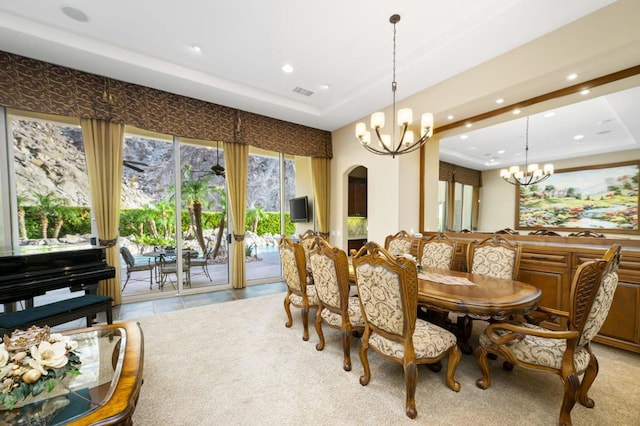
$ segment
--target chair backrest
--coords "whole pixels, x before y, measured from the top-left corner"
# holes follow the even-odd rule
[[[385,238],[385,242],[384,246],[386,250],[390,253],[395,256],[400,256],[404,254],[411,254],[411,251],[413,243],[413,238],[406,231],[402,230],[394,235],[389,235]]]
[[[468,245],[467,254],[467,270],[472,273],[506,279],[516,279],[518,274],[522,247],[520,244],[514,243],[506,239],[500,234],[493,234],[492,236],[481,241],[473,241]]]
[[[126,246],[122,246],[121,248],[120,246],[120,252],[128,267],[130,267],[134,266],[135,262],[135,258],[134,257],[130,251]]]
[[[581,333],[578,342],[578,346],[582,346],[591,341],[598,332],[606,319],[618,284],[618,269],[620,262],[620,245],[614,244],[605,254],[602,259],[597,259],[583,263],[577,269],[573,279],[571,291],[571,306],[569,327]]]
[[[507,227],[508,228],[504,228],[495,232],[497,234],[504,234],[515,235],[519,234],[519,232]]]
[[[536,230],[528,233],[530,234],[528,235],[532,235],[551,236],[560,236],[560,234],[556,232],[549,230],[545,228],[541,228]]]
[[[417,311],[417,293],[418,285],[416,265],[413,261],[402,257],[396,257],[375,243],[368,242],[357,254],[352,260],[354,267],[359,298],[366,327],[371,331],[397,342],[403,343],[406,349],[413,346],[412,337],[415,330]]]
[[[319,239],[310,252],[310,262],[313,275],[316,293],[320,303],[334,312],[338,312],[342,315],[347,312],[349,292],[349,268],[347,255],[343,250],[333,247],[323,239]]]
[[[457,242],[452,240],[442,233],[439,233],[429,237],[422,238],[420,244],[418,260],[420,265],[424,267],[431,267],[445,269],[452,269],[454,264]]]
[[[306,280],[308,285],[314,285],[311,269],[309,255],[310,250],[312,249],[318,239],[322,239],[319,233],[309,229],[302,234],[298,235],[300,244],[303,248],[305,257],[306,270],[307,274]]]
[[[605,238],[605,234],[597,233],[593,231],[589,230],[584,230],[586,231],[582,231],[568,234],[569,237],[579,237],[598,238]]]
[[[283,235],[280,242],[279,247],[284,279],[287,286],[291,291],[299,295],[306,294],[306,265],[304,251],[301,245],[292,241],[289,237]]]

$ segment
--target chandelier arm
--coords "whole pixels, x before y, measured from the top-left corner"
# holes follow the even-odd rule
[[[391,150],[385,145],[383,141],[380,133],[379,128],[375,128],[375,131],[379,142],[382,147],[388,154],[395,155],[395,152]],[[382,154],[386,154],[384,152],[380,151]],[[371,148],[374,149],[376,148]]]

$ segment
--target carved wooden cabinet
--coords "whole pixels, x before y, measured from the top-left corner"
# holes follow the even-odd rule
[[[622,245],[621,264],[619,268],[619,282],[609,314],[599,334],[594,340],[601,343],[640,353],[640,240],[627,240],[584,238],[514,235],[504,236],[523,245],[518,280],[530,283],[543,290],[539,305],[567,311],[569,307],[570,289],[573,275],[580,263],[601,257],[612,244],[617,243]],[[476,234],[446,233],[449,237],[458,241],[455,264],[456,270],[466,270],[466,252],[469,241],[485,239],[491,234]],[[429,236],[433,233],[427,232],[423,235]]]

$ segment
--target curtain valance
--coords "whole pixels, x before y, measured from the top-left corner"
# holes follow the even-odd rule
[[[149,131],[190,138],[226,142],[238,142],[273,151],[294,155],[328,158],[332,158],[331,136],[329,132],[263,116],[147,87],[108,78],[0,51],[0,105],[22,110],[73,117],[100,119],[116,123],[131,125]]]
[[[471,169],[448,163],[440,161],[439,166],[439,181],[455,182],[476,187],[481,187],[481,172],[476,170]]]

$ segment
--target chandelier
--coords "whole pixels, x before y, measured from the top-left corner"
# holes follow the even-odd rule
[[[552,164],[545,164],[541,170],[537,164],[528,164],[528,149],[529,116],[526,121],[525,146],[525,161],[524,170],[520,170],[519,166],[512,166],[508,169],[502,169],[500,172],[500,176],[507,182],[514,185],[520,185],[525,186],[537,184],[549,178],[554,172],[554,168]]]
[[[407,130],[409,125],[413,123],[413,111],[409,108],[402,108],[397,113],[397,122],[401,129],[400,139],[396,142],[396,126],[392,126],[392,134],[381,134],[381,130],[385,125],[385,116],[384,112],[376,112],[371,115],[371,126],[377,137],[379,147],[371,146],[371,133],[364,122],[357,123],[355,133],[361,144],[369,151],[378,155],[390,155],[394,158],[398,155],[412,152],[422,147],[433,134],[433,115],[430,113],[424,113],[421,119],[420,134],[420,138],[416,140],[412,130]],[[397,87],[396,78],[396,23],[400,21],[400,15],[394,14],[388,19],[393,25],[393,78],[391,86],[393,98],[392,116],[396,116],[396,91]]]

